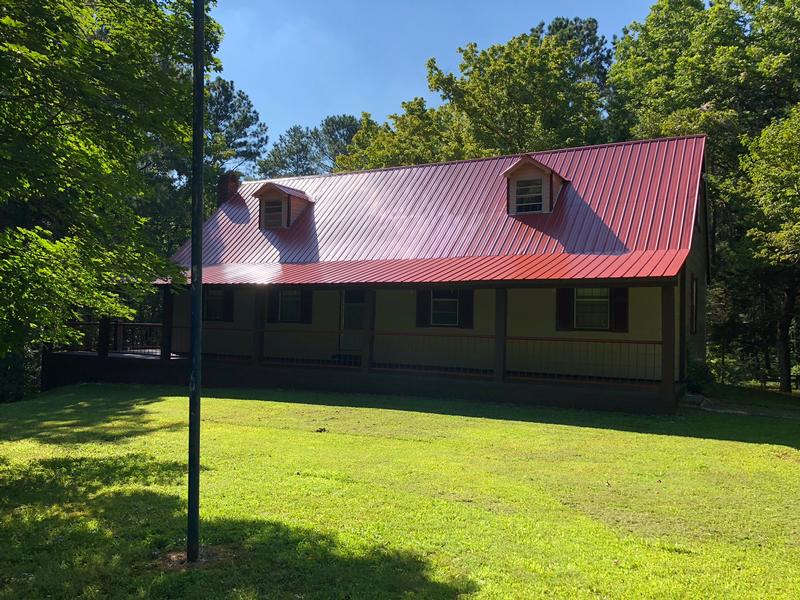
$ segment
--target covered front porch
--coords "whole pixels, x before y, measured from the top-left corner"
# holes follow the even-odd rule
[[[579,396],[580,389],[637,395],[639,401],[624,406],[656,411],[673,410],[683,387],[689,333],[685,291],[680,280],[658,284],[610,285],[606,282],[581,282],[581,287],[557,288],[540,285],[489,287],[451,286],[401,287],[293,287],[242,285],[206,286],[204,297],[204,364],[221,372],[206,376],[225,385],[274,385],[407,392],[410,387],[432,395],[478,385],[484,395],[549,403],[534,387]],[[163,288],[164,309],[162,323],[89,323],[83,358],[98,356],[130,370],[136,356],[159,358],[135,369],[155,370],[173,362],[163,373],[181,373],[189,347],[189,290],[174,294]],[[231,382],[224,373],[239,373]],[[528,392],[508,391],[519,386]]]

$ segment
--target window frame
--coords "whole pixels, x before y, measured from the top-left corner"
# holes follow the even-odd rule
[[[259,207],[259,227],[263,230],[280,229],[286,227],[286,199],[273,197],[265,197],[260,198]],[[280,221],[278,225],[266,225],[266,213],[265,209],[267,204],[279,203],[280,207]],[[269,213],[272,214],[278,214],[277,210]]]
[[[234,289],[231,289],[227,286],[203,286],[203,322],[223,322],[230,323],[234,321],[234,304],[235,300]],[[219,313],[211,315],[209,313],[209,307],[213,305],[208,301],[208,295],[214,293],[221,293],[221,309]]]
[[[611,331],[612,319],[611,311],[612,307],[611,288],[596,288],[576,287],[573,291],[573,329],[583,331]],[[583,326],[578,324],[579,314],[579,305],[593,302],[599,303],[603,302],[606,306],[606,323],[604,326],[596,327]],[[583,290],[605,290],[606,294],[605,297],[583,297],[579,298],[579,292]]]
[[[303,307],[302,290],[294,288],[289,289],[284,289],[278,290],[278,299],[277,322],[282,323],[303,323]],[[289,293],[297,295],[297,319],[284,319],[283,316],[282,311],[284,304],[284,294]]]
[[[545,212],[545,180],[543,176],[527,176],[529,177],[514,179],[514,210],[515,214],[522,214],[541,213]],[[530,188],[538,183],[541,191],[537,194],[528,193],[520,195],[519,190],[521,184],[528,184],[524,187]],[[526,207],[533,207],[538,205],[539,209],[532,209]],[[537,201],[531,199],[538,197],[540,199]]]
[[[461,316],[460,295],[458,290],[430,290],[430,326],[439,327],[461,327]],[[434,318],[434,307],[436,303],[443,303],[441,302],[453,303],[455,308],[455,322],[437,322]],[[451,297],[441,298],[443,297],[436,298],[434,294],[447,294]]]

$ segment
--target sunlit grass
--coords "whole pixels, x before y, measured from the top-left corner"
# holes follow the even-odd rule
[[[404,597],[437,598],[626,597],[794,597],[800,584],[800,422],[684,411],[673,417],[634,416],[440,400],[280,391],[213,391],[203,402],[202,465],[202,539],[223,558],[192,571],[164,569],[163,557],[184,545],[187,403],[182,390],[171,388],[87,385],[54,391],[32,401],[0,407],[0,598],[58,597],[349,598]]]

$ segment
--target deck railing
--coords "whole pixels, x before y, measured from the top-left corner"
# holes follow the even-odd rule
[[[111,351],[130,354],[159,355],[161,342],[161,323],[115,322],[110,329],[110,339]]]

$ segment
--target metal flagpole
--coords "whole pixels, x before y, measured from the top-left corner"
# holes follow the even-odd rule
[[[192,148],[191,271],[191,362],[189,410],[188,489],[187,562],[196,562],[199,557],[199,488],[200,466],[200,411],[201,377],[202,309],[203,300],[202,289],[202,259],[204,124],[204,57],[205,47],[204,38],[205,0],[193,0],[193,95]]]

